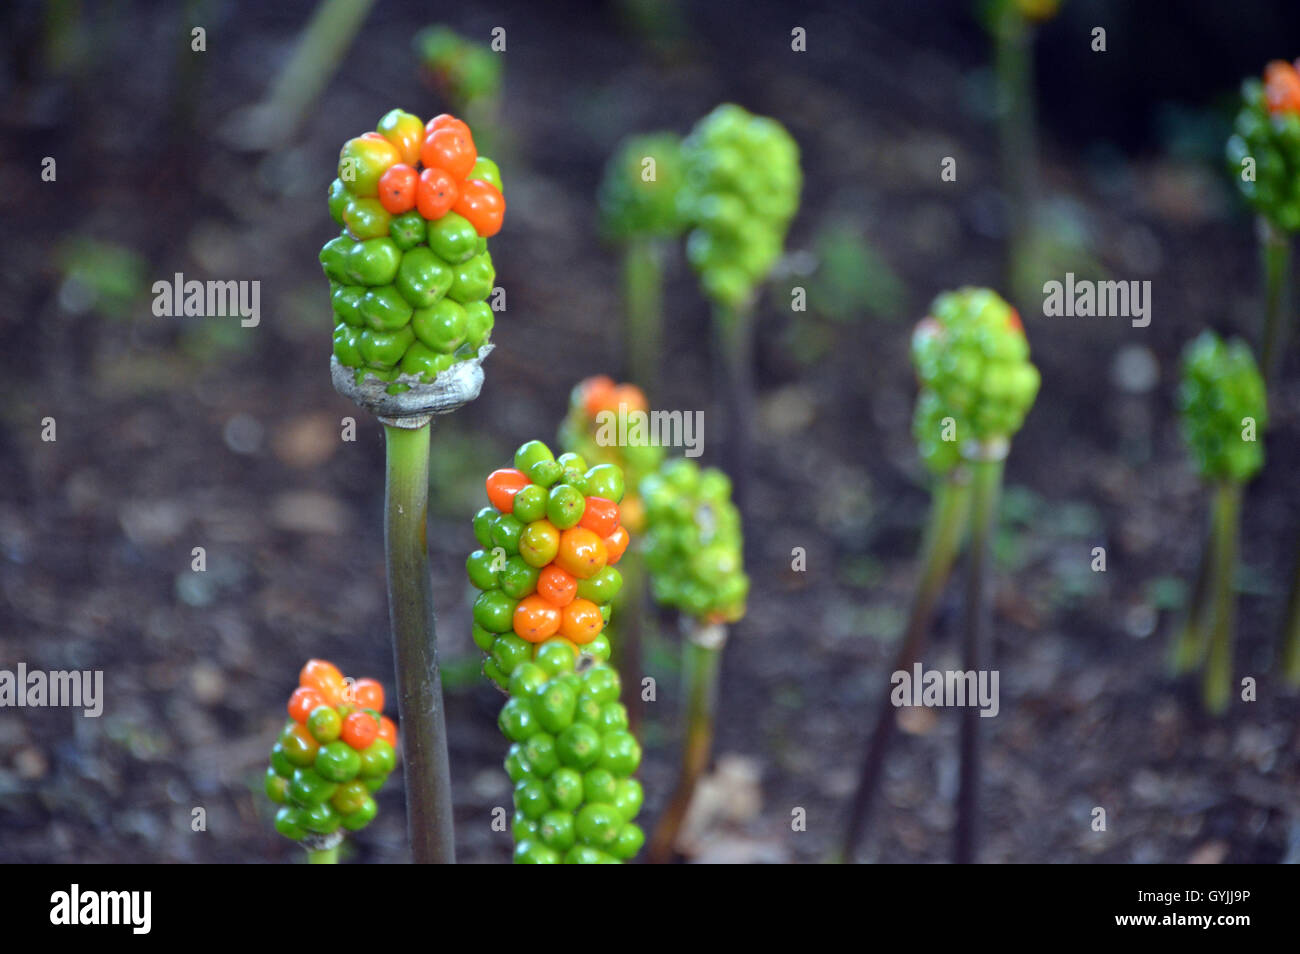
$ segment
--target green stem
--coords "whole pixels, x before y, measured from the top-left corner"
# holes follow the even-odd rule
[[[972,461],[973,491],[963,645],[965,670],[978,675],[987,670],[990,659],[990,609],[986,589],[991,549],[990,545],[995,523],[1006,448],[981,448],[981,459]],[[961,710],[959,777],[956,824],[954,834],[954,859],[957,864],[975,862],[978,827],[980,760],[979,733],[980,707],[969,703]]]
[[[937,484],[933,493],[928,521],[922,543],[920,576],[913,596],[904,636],[890,672],[909,671],[923,653],[935,606],[950,574],[952,565],[961,548],[967,530],[971,490],[968,473],[960,466]],[[880,702],[872,734],[865,751],[840,853],[830,860],[838,862],[851,862],[868,827],[872,807],[896,721],[891,693],[886,689]]]
[[[393,635],[409,833],[414,861],[418,863],[455,863],[453,815],[444,710],[438,661],[427,543],[427,516],[430,424],[408,429],[385,421],[386,459],[385,537],[391,629]]]
[[[1203,698],[1206,709],[1217,715],[1225,712],[1232,695],[1233,661],[1232,657],[1235,625],[1235,582],[1238,558],[1239,517],[1242,488],[1240,482],[1225,480],[1215,487],[1213,510],[1215,544],[1212,553],[1212,566],[1210,578],[1209,650],[1204,675]]]
[[[1289,595],[1283,632],[1283,648],[1281,658],[1281,668],[1284,679],[1293,686],[1300,686],[1300,541],[1297,542],[1291,590]]]
[[[711,753],[722,645],[712,639],[707,642],[696,637],[702,633],[715,637],[726,632],[718,628],[704,626],[693,620],[691,630],[683,644],[683,676],[685,691],[685,728],[680,773],[673,793],[651,839],[648,857],[651,863],[667,863],[673,856],[679,833],[699,780],[707,767]]]
[[[715,346],[719,356],[723,381],[723,397],[726,432],[726,470],[733,481],[733,499],[744,517],[748,512],[749,470],[752,440],[752,422],[754,417],[752,309],[752,302],[733,307],[715,305],[713,319]]]
[[[307,855],[307,864],[337,864],[339,860],[339,844],[332,847],[319,850],[308,850]]]
[[[639,550],[629,549],[619,564],[623,580],[623,585],[613,618],[616,624],[613,640],[612,652],[623,688],[623,701],[628,714],[629,731],[638,736],[643,710],[641,681],[643,677],[643,629],[647,614],[646,578],[643,558]]]
[[[1034,207],[1037,197],[1037,155],[1033,85],[1033,30],[1012,3],[1002,3],[993,28],[999,141],[1002,184],[1009,211],[1008,228],[1009,276],[1013,290],[1024,287],[1029,256]]]
[[[1290,236],[1264,218],[1260,224],[1261,243],[1264,268],[1265,302],[1264,322],[1261,345],[1261,365],[1266,382],[1271,382],[1279,365],[1287,332],[1287,319],[1289,299],[1287,289],[1291,252]]]
[[[1170,667],[1175,677],[1200,668],[1204,662],[1208,646],[1208,629],[1210,601],[1210,556],[1216,545],[1217,526],[1212,514],[1205,543],[1198,561],[1197,571],[1186,614],[1178,629],[1171,645]]]
[[[663,246],[657,239],[639,236],[631,238],[625,249],[622,278],[626,317],[624,337],[625,368],[630,380],[640,385],[652,397],[657,391],[662,349],[662,295]]]

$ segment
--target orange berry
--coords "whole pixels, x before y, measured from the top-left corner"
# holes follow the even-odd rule
[[[626,404],[629,411],[648,411],[648,403],[644,393],[638,386],[628,383],[617,386],[612,396],[612,410]]]
[[[561,627],[561,610],[547,601],[539,595],[533,594],[520,601],[515,608],[513,619],[513,627],[515,634],[530,642],[539,643],[554,635]]]
[[[416,206],[416,192],[419,176],[410,165],[400,163],[392,166],[380,177],[378,185],[378,198],[385,210],[394,215],[401,214]]]
[[[383,686],[377,681],[370,678],[364,678],[355,681],[352,687],[352,702],[360,709],[372,709],[378,712],[383,712],[385,697]]]
[[[610,535],[619,524],[619,512],[618,505],[612,501],[600,497],[590,496],[585,498],[585,509],[578,525],[594,531],[602,539]]]
[[[469,139],[471,145],[473,145],[472,133],[468,125],[461,120],[449,114],[444,113],[436,116],[429,120],[425,127],[424,139],[426,139],[435,131],[445,128],[451,128],[461,133]]]
[[[359,751],[366,749],[374,740],[379,733],[380,723],[375,717],[365,712],[358,711],[350,714],[343,721],[340,738],[349,746]]]
[[[420,153],[421,163],[427,168],[440,168],[446,170],[458,182],[467,178],[477,159],[476,149],[471,136],[466,132],[455,126],[448,125],[433,130],[427,134]]]
[[[612,565],[617,563],[625,551],[630,541],[630,535],[624,526],[619,525],[611,534],[604,538],[604,543],[607,553],[607,564]]]
[[[451,175],[442,168],[425,168],[420,174],[416,191],[416,205],[424,218],[435,221],[446,215],[460,198],[460,191]]]
[[[289,716],[295,721],[301,724],[305,723],[312,710],[325,703],[322,694],[315,689],[305,686],[301,686],[292,693],[287,707]]]
[[[560,567],[578,579],[586,579],[603,569],[607,561],[607,549],[603,540],[591,530],[581,526],[569,528],[561,533],[559,549],[555,561]]]
[[[1300,113],[1300,72],[1291,64],[1280,60],[1269,62],[1265,70],[1266,103],[1270,114],[1291,113]]]
[[[395,109],[391,111],[382,118],[377,129],[398,151],[404,164],[413,166],[418,162],[421,146],[426,135],[424,124],[415,115]]]
[[[537,594],[556,607],[563,607],[572,602],[576,595],[577,589],[577,580],[570,574],[553,563],[543,568],[540,573],[537,584]]]
[[[325,704],[336,707],[343,701],[346,685],[343,675],[335,665],[325,660],[313,659],[306,663],[300,673],[300,685],[316,689],[322,697]]]
[[[469,221],[480,237],[490,237],[500,232],[506,208],[504,197],[494,185],[482,179],[469,179],[460,186],[460,195],[452,209]]]
[[[594,602],[581,598],[576,598],[562,610],[562,620],[560,624],[560,635],[580,645],[584,645],[592,641],[603,630],[604,622],[600,609]]]
[[[502,513],[513,513],[513,497],[530,482],[526,475],[514,468],[503,468],[494,471],[488,476],[485,483],[487,495],[491,504]]]
[[[608,408],[615,389],[615,382],[607,376],[601,375],[586,379],[580,386],[582,390],[582,399],[585,412],[588,417],[594,417],[600,411]]]
[[[387,716],[382,716],[380,720],[380,724],[377,737],[386,741],[392,746],[396,748],[398,741],[397,727],[393,721]]]

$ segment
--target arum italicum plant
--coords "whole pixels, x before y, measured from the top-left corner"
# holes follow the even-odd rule
[[[977,673],[988,670],[991,660],[988,584],[990,553],[1004,464],[1011,442],[1036,398],[1041,377],[1029,357],[1029,347],[1017,311],[994,292],[980,288],[965,288],[938,296],[931,307],[930,316],[919,325],[913,337],[913,357],[922,391],[933,394],[932,406],[923,410],[922,419],[947,410],[955,427],[962,464],[970,473],[970,532],[963,641],[964,670]],[[969,704],[961,710],[959,783],[953,858],[960,863],[974,862],[976,854],[979,774],[979,709]],[[960,538],[960,529],[949,525],[946,532]],[[942,453],[936,445],[928,445],[931,453]],[[939,422],[944,429],[951,423],[940,418]]]
[[[712,468],[702,469],[687,457],[671,460],[643,481],[641,489],[646,511],[645,557],[650,573],[651,591],[657,602],[680,611],[683,631],[683,689],[685,712],[681,767],[675,789],[652,837],[649,860],[660,864],[671,859],[696,786],[710,761],[721,659],[727,636],[727,626],[739,620],[745,612],[750,583],[743,569],[743,544],[740,514],[731,499],[731,481],[722,471]]]
[[[321,248],[320,261],[330,283],[335,325],[331,371],[335,389],[380,417],[386,437],[385,538],[389,601],[403,742],[409,834],[416,862],[454,862],[454,833],[448,758],[427,549],[428,473],[431,417],[452,412],[478,395],[483,379],[481,363],[491,349],[492,310],[487,303],[496,276],[486,239],[500,231],[505,209],[499,170],[489,158],[478,156],[469,126],[446,113],[425,122],[396,108],[381,118],[376,130],[349,140],[341,150],[337,178],[329,189],[329,212],[344,231]]]
[[[305,847],[308,863],[336,863],[345,831],[357,832],[371,823],[378,813],[374,796],[396,766],[397,728],[384,714],[384,690],[375,679],[346,680],[336,666],[324,660],[312,659],[301,669],[299,684],[287,703],[289,719],[272,749],[264,787],[270,800],[279,806],[275,820],[276,830]]]
[[[638,382],[653,395],[657,390],[662,348],[662,291],[664,260],[668,244],[682,233],[684,224],[678,198],[683,178],[683,165],[680,137],[668,131],[632,136],[622,141],[606,165],[598,194],[602,233],[623,248],[622,278],[625,318],[623,337],[624,369],[631,379]]]
[[[1264,382],[1248,345],[1239,339],[1226,343],[1208,330],[1188,345],[1183,356],[1183,375],[1178,396],[1183,433],[1199,472],[1213,491],[1209,536],[1192,605],[1175,639],[1172,662],[1177,673],[1204,667],[1203,698],[1206,708],[1216,714],[1224,712],[1232,695],[1232,652],[1235,624],[1235,594],[1242,487],[1263,467],[1264,455],[1260,439],[1268,420]]]
[[[488,654],[483,672],[509,694],[497,724],[511,743],[505,765],[513,786],[515,863],[610,863],[633,859],[645,840],[634,820],[644,799],[640,783],[633,777],[642,751],[629,726],[618,675],[607,663],[611,647],[604,631],[612,616],[611,602],[623,585],[617,565],[631,540],[618,506],[624,495],[623,471],[611,463],[588,466],[576,453],[556,457],[542,441],[528,441],[517,450],[512,467],[492,471],[485,483],[489,504],[474,517],[474,533],[481,546],[466,561],[471,583],[482,591],[473,606],[473,640]]]
[[[913,419],[913,433],[922,462],[931,475],[933,483],[929,515],[922,539],[921,566],[901,643],[891,672],[909,671],[923,653],[936,603],[947,583],[953,563],[964,542],[967,529],[971,490],[969,471],[961,459],[961,442],[968,431],[934,391],[922,388],[918,396]],[[872,806],[896,723],[895,708],[888,693],[881,698],[874,727],[865,750],[841,851],[835,860],[851,862],[867,829]],[[918,326],[913,342],[926,346],[931,329],[926,318]],[[912,361],[918,361],[915,348]]]
[[[751,114],[738,105],[724,103],[698,122],[681,145],[685,171],[679,208],[690,229],[686,244],[686,257],[698,275],[702,291],[712,306],[715,341],[724,381],[729,472],[737,482],[737,497],[744,505],[753,405],[753,312],[758,290],[781,256],[787,230],[798,206],[802,181],[797,144],[781,124],[772,119]]]

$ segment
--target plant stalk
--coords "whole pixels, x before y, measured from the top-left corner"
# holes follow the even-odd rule
[[[982,445],[979,459],[971,461],[973,492],[971,511],[971,543],[968,556],[968,571],[963,641],[964,669],[977,675],[987,670],[990,660],[990,610],[987,586],[991,553],[991,540],[994,529],[1006,450],[1005,441],[999,448]],[[969,703],[961,710],[959,779],[953,860],[961,865],[975,862],[978,830],[980,763],[979,727],[981,709]]]
[[[1030,255],[1030,238],[1038,189],[1037,152],[1033,87],[1033,30],[1012,3],[1003,3],[993,28],[999,142],[1002,185],[1008,206],[1009,286],[1017,290],[1025,286],[1025,268]]]
[[[967,527],[971,490],[968,472],[959,467],[937,484],[933,493],[928,521],[922,543],[920,576],[913,594],[906,629],[891,672],[909,671],[923,653],[935,607],[949,577],[953,563],[961,548]],[[832,860],[842,863],[852,862],[862,838],[868,829],[872,807],[896,724],[895,707],[887,688],[880,701],[873,732],[865,749],[857,786],[851,804],[844,840],[839,853]]]
[[[1235,623],[1235,587],[1238,558],[1239,519],[1242,487],[1238,481],[1226,480],[1215,486],[1213,513],[1215,544],[1212,553],[1212,566],[1210,583],[1209,646],[1204,675],[1203,698],[1207,710],[1218,716],[1225,711],[1232,696],[1233,650]]]
[[[697,620],[691,620],[683,647],[683,677],[685,692],[685,730],[679,776],[672,796],[652,836],[647,857],[651,863],[661,864],[669,862],[673,857],[678,837],[698,783],[709,762],[712,745],[716,707],[718,678],[726,631],[721,625],[706,625]]]
[[[1300,541],[1297,541],[1292,583],[1287,605],[1283,634],[1283,647],[1281,657],[1281,668],[1283,677],[1291,686],[1300,686]]]
[[[339,844],[328,848],[317,850],[309,850],[307,853],[307,864],[337,864],[339,860]]]
[[[1264,271],[1265,299],[1264,320],[1261,343],[1261,366],[1266,383],[1271,383],[1280,364],[1287,335],[1289,305],[1288,284],[1291,254],[1290,235],[1262,218],[1259,225]]]
[[[663,245],[652,237],[637,236],[629,240],[625,249],[622,276],[626,319],[623,344],[625,369],[631,381],[640,385],[647,395],[656,395],[662,352],[662,297]]]
[[[753,308],[752,301],[735,307],[715,305],[713,317],[715,344],[719,356],[723,382],[724,421],[726,425],[725,468],[733,482],[733,497],[743,517],[749,514],[750,463],[752,452],[752,424],[756,409],[753,382],[754,351],[752,330]]]
[[[1178,628],[1171,646],[1170,667],[1175,677],[1198,669],[1203,665],[1208,647],[1208,628],[1210,604],[1210,574],[1211,554],[1216,546],[1216,523],[1211,514],[1210,524],[1205,543],[1199,558],[1195,580],[1185,616]]]
[[[445,719],[438,659],[427,543],[427,515],[430,426],[427,421],[415,428],[399,426],[385,419],[386,458],[385,538],[391,629],[392,627],[410,842],[415,863],[455,863],[453,815]]]
[[[617,629],[614,635],[612,650],[623,688],[622,700],[628,714],[629,731],[638,736],[643,712],[641,681],[643,677],[643,631],[647,610],[646,580],[643,559],[639,551],[632,547],[625,555],[620,563],[623,581],[621,605],[616,606]]]

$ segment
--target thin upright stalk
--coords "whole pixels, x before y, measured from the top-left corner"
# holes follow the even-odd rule
[[[1235,623],[1235,581],[1238,559],[1238,532],[1241,496],[1241,483],[1227,479],[1215,487],[1213,511],[1215,545],[1212,554],[1209,646],[1203,684],[1203,698],[1206,709],[1217,715],[1226,710],[1232,694],[1233,650]]]
[[[307,853],[307,864],[337,864],[339,859],[339,844],[328,848],[317,850],[309,850]]]
[[[1174,675],[1182,675],[1197,669],[1204,663],[1208,645],[1208,631],[1210,600],[1210,573],[1211,555],[1216,545],[1216,523],[1211,514],[1209,531],[1198,562],[1195,580],[1185,616],[1178,628],[1171,646],[1170,667]]]
[[[749,514],[748,501],[754,408],[753,369],[752,302],[732,308],[720,305],[715,306],[713,320],[716,348],[719,354],[723,381],[723,399],[727,432],[725,448],[726,469],[733,482],[733,498],[743,516]]]
[[[619,564],[623,577],[622,602],[615,617],[617,625],[612,651],[623,688],[623,701],[628,714],[629,731],[638,734],[643,712],[641,681],[643,677],[643,630],[646,614],[646,582],[643,559],[639,551],[631,549]]]
[[[1287,333],[1287,313],[1289,309],[1288,280],[1291,255],[1291,242],[1289,234],[1275,226],[1266,219],[1261,219],[1259,227],[1264,274],[1265,296],[1265,308],[1261,344],[1261,366],[1266,382],[1271,382],[1280,363]]]
[[[438,661],[427,544],[427,514],[430,425],[403,427],[385,420],[386,470],[385,535],[390,615],[393,638],[410,843],[416,863],[455,863],[453,813],[444,709]]]
[[[636,236],[628,241],[625,248],[622,277],[626,319],[623,344],[626,370],[630,380],[640,385],[646,393],[653,396],[657,391],[662,349],[662,244],[652,237]]]
[[[1024,267],[1028,252],[1038,188],[1037,150],[1032,76],[1033,66],[1033,30],[1012,3],[1003,3],[993,27],[995,70],[997,86],[997,111],[1002,187],[1008,203],[1009,260],[1008,269],[1012,288],[1018,290],[1025,285]]]
[[[968,472],[960,467],[935,485],[928,520],[922,543],[920,575],[913,595],[905,632],[890,673],[909,670],[923,653],[935,606],[944,588],[966,532],[971,492]],[[841,853],[831,860],[851,863],[862,838],[867,830],[886,755],[896,727],[895,708],[887,688],[879,704],[873,732],[865,749],[857,786],[852,800]]]
[[[1283,635],[1283,647],[1281,657],[1281,667],[1283,678],[1292,686],[1300,686],[1300,541],[1298,541],[1296,551],[1291,589],[1288,600]]]
[[[652,836],[647,857],[651,863],[666,863],[672,859],[678,836],[700,778],[707,768],[712,746],[718,681],[725,631],[721,626],[708,626],[692,620],[683,650],[683,677],[685,692],[685,728],[679,777],[672,796]]]
[[[971,541],[968,556],[968,571],[963,641],[964,669],[978,675],[987,670],[990,660],[990,606],[986,591],[991,551],[991,539],[995,525],[1005,452],[1005,444],[1000,448],[982,447],[981,459],[972,461],[973,495],[971,510]],[[956,824],[954,834],[954,862],[964,864],[975,862],[978,830],[980,763],[979,726],[982,711],[968,699],[961,711],[959,775]]]

